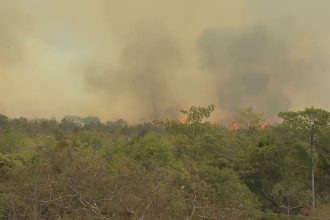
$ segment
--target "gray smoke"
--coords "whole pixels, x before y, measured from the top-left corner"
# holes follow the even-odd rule
[[[158,119],[168,117],[174,117],[178,112],[178,101],[174,92],[176,74],[178,74],[177,68],[181,63],[181,57],[175,41],[167,29],[156,23],[148,23],[139,24],[130,30],[123,40],[124,46],[120,56],[118,64],[114,69],[110,69],[107,65],[103,66],[94,64],[89,67],[85,77],[87,90],[103,95],[111,97],[115,103],[121,103],[128,102],[135,103],[134,109],[127,109],[127,111],[134,111],[139,115],[143,115],[144,120]],[[144,113],[138,112],[143,110]]]
[[[21,61],[23,54],[22,56],[23,50],[21,41],[19,37],[25,34],[27,29],[30,28],[30,25],[28,16],[21,12],[21,16],[11,17],[11,13],[15,7],[19,12],[20,10],[16,3],[11,2],[11,3],[2,4],[0,8],[0,66],[7,66],[15,63]],[[8,18],[10,17],[12,18],[9,21]],[[1,72],[0,75],[5,73]]]
[[[297,48],[291,45],[291,39],[289,34],[282,36],[277,33],[272,33],[268,27],[260,25],[256,26],[240,28],[210,28],[204,31],[199,41],[199,47],[201,54],[202,64],[202,68],[205,72],[206,77],[212,77],[216,83],[215,83],[218,100],[218,105],[225,110],[230,111],[234,111],[239,108],[250,106],[269,115],[273,115],[290,108],[292,101],[290,97],[290,91],[302,92],[308,84],[316,76],[310,77],[314,74],[319,75],[315,67],[322,64],[319,54],[313,47],[308,52],[308,56],[297,59],[293,59],[290,54]]]
[[[2,0],[0,10],[0,112],[11,117],[50,117],[54,115],[58,118],[68,115],[95,115],[103,120],[123,118],[129,121],[150,120],[176,117],[181,109],[187,109],[192,105],[204,106],[215,103],[216,107],[213,119],[218,121],[226,117],[237,108],[251,106],[258,111],[273,114],[287,109],[296,110],[312,105],[323,108],[330,109],[330,105],[328,100],[330,75],[329,70],[330,57],[329,0],[311,1],[307,0],[274,1],[254,0],[224,1],[177,0],[159,1],[148,0],[132,1],[113,0],[47,1],[42,0],[20,1]]]

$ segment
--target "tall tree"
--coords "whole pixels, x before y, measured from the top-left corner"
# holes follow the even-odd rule
[[[188,110],[181,110],[181,114],[182,113],[187,116],[186,120],[186,123],[191,124],[193,128],[194,136],[197,136],[197,130],[200,124],[204,118],[208,118],[215,108],[215,105],[211,104],[213,105],[209,105],[206,107],[199,107],[193,106]]]
[[[253,132],[255,131],[262,126],[265,122],[264,114],[256,112],[252,107],[247,107],[249,108],[241,109],[240,109],[237,111],[235,119],[237,123],[238,123],[240,128],[246,129],[249,131]]]
[[[317,139],[321,133],[325,129],[329,129],[330,121],[330,112],[317,108],[311,107],[304,110],[305,111],[289,112],[283,112],[279,113],[279,117],[283,118],[283,124],[288,126],[294,129],[302,131],[309,140],[310,147],[311,161],[311,178],[312,200],[312,206],[315,210],[315,150],[314,150]]]

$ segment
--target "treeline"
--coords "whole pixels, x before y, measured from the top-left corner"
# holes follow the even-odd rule
[[[54,119],[40,120],[29,120],[25,118],[10,119],[0,114],[0,219],[169,219],[278,219],[282,216],[313,216],[319,208],[330,203],[330,113],[321,109],[310,108],[296,112],[283,112],[279,114],[280,122],[269,124],[263,115],[249,108],[238,111],[233,122],[234,126],[211,123],[206,120],[215,108],[211,105],[206,107],[192,107],[186,111],[182,111],[185,120],[176,120],[156,121],[131,125],[123,120],[103,123],[96,117],[81,118],[74,116],[68,116],[59,121]]]

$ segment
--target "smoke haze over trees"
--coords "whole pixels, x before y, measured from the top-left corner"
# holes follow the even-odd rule
[[[235,127],[225,124],[210,123],[208,119],[215,109],[214,104],[206,107],[193,107],[182,111],[185,121],[169,120],[131,124],[124,120],[110,121],[103,123],[96,117],[65,116],[60,122],[53,119],[42,119],[10,118],[0,114],[0,219],[186,219],[284,219],[289,218],[296,219],[314,217],[318,219],[327,219],[330,200],[330,151],[329,147],[330,127],[330,113],[322,109],[310,108],[296,112],[283,112],[278,115],[285,120],[277,124],[269,124],[262,113],[255,112],[252,108],[242,109],[235,113]],[[311,158],[315,176],[315,208],[313,210],[311,192]],[[309,145],[311,128],[314,136],[312,153]]]
[[[59,0],[1,0],[0,11],[0,219],[130,219],[134,220],[169,219],[251,219],[330,218],[330,113],[326,109],[330,109],[330,53],[330,0],[275,0],[271,1],[259,0],[169,0],[165,1],[145,0],[81,0],[77,1]]]
[[[327,95],[330,91],[327,83],[330,79],[328,75],[330,46],[328,40],[330,33],[328,26],[329,14],[325,9],[330,6],[328,1],[279,1],[268,3],[259,0],[230,2],[226,1],[176,1],[156,2],[149,0],[135,1],[99,0],[91,2],[83,0],[78,3],[60,0],[48,2],[38,0],[28,1],[10,1],[4,0],[0,12],[0,69],[0,111],[10,116],[47,117],[54,115],[60,118],[66,114],[79,115],[97,115],[103,119],[127,118],[131,121],[171,118],[176,117],[177,111],[195,104],[205,105],[213,102],[219,107],[213,116],[219,121],[239,107],[251,106],[268,115],[275,115],[279,111],[302,108],[311,105],[328,108]],[[125,112],[127,108],[135,111]]]

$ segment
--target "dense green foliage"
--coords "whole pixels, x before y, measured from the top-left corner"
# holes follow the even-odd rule
[[[55,120],[28,120],[24,118],[12,119],[0,114],[0,219],[276,219],[277,215],[312,215],[311,180],[311,161],[314,160],[316,206],[319,207],[330,202],[330,140],[329,113],[323,110],[311,108],[298,112],[284,112],[279,114],[283,122],[265,125],[266,121],[262,115],[249,108],[238,111],[236,117],[240,129],[232,129],[224,125],[215,124],[205,121],[214,109],[214,105],[206,107],[193,107],[187,111],[182,111],[187,119],[183,124],[175,120],[159,121],[132,125],[123,120],[103,123],[96,117],[66,117],[59,122]],[[311,129],[313,127],[313,153],[310,147]]]

